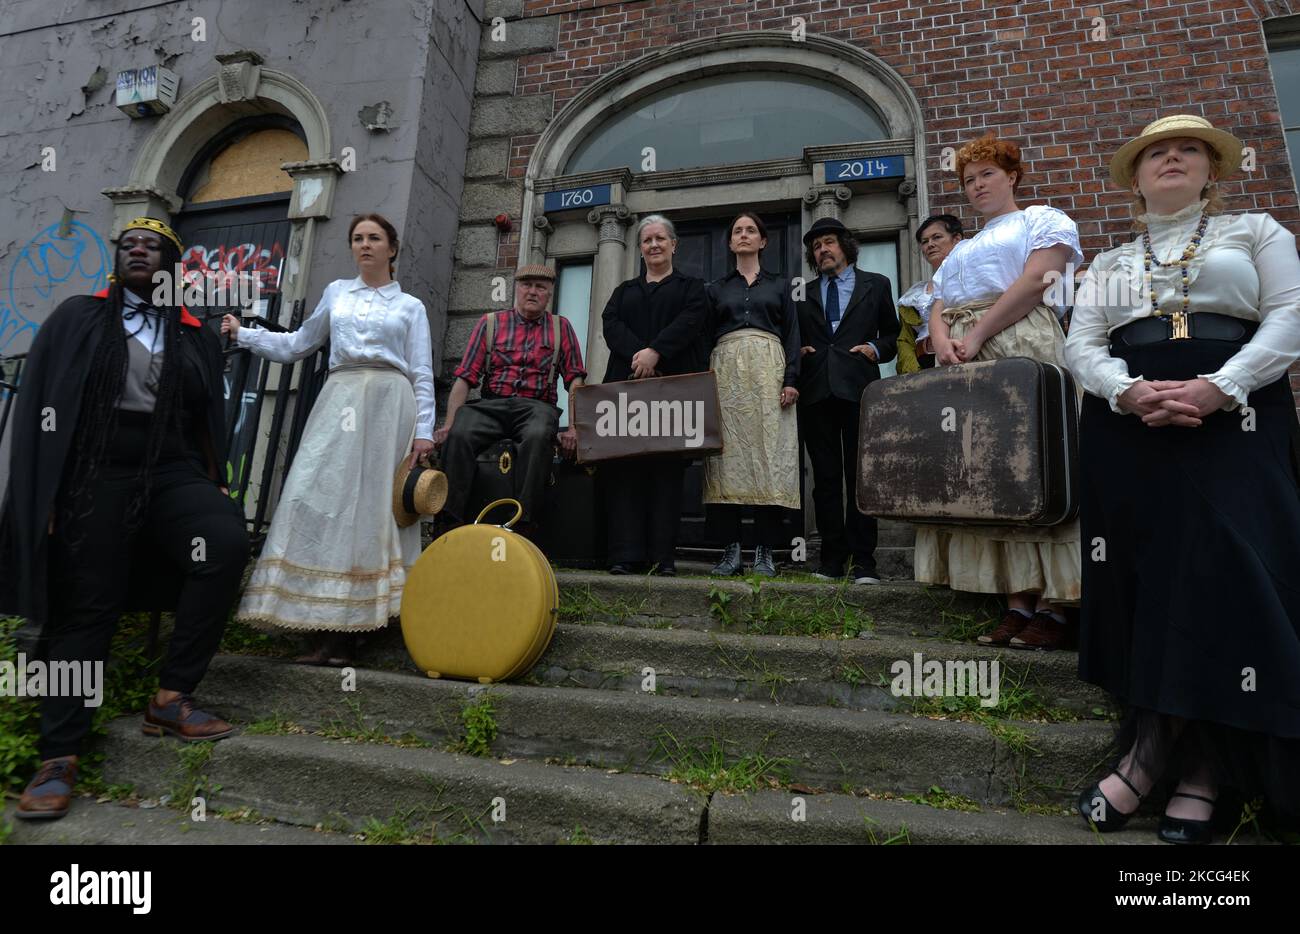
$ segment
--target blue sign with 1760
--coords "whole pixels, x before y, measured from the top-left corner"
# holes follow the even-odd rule
[[[574,210],[611,203],[611,185],[605,184],[580,188],[548,192],[544,196],[544,213],[568,210]]]
[[[905,158],[901,155],[866,157],[855,159],[828,161],[824,162],[826,183],[831,183],[894,177],[901,177],[905,175]]]

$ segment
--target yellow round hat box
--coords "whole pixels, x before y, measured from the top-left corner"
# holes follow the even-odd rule
[[[431,677],[474,680],[483,683],[503,681],[526,673],[546,649],[556,628],[559,600],[558,585],[549,561],[532,542],[509,529],[522,515],[522,507],[516,500],[502,499],[485,506],[473,524],[451,530],[427,547],[407,574],[400,612],[402,631],[407,649],[417,666]],[[515,516],[501,526],[482,522],[494,507],[513,504]]]

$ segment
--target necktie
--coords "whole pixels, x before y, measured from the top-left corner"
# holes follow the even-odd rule
[[[825,312],[832,334],[840,318],[840,299],[838,291],[837,277],[831,277],[828,282],[825,305]]]

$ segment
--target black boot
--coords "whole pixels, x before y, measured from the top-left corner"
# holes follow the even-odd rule
[[[712,576],[735,576],[741,573],[742,569],[741,554],[741,542],[732,542],[726,549],[721,559],[711,572]]]
[[[774,562],[772,547],[760,545],[756,547],[754,564],[752,568],[752,573],[765,577],[775,577],[777,573]]]

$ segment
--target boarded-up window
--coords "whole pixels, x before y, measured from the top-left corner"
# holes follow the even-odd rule
[[[282,129],[263,129],[242,137],[223,149],[202,166],[194,179],[193,190],[188,200],[193,204],[290,191],[293,181],[280,167],[284,162],[303,161],[309,157],[306,145],[294,132]]]

